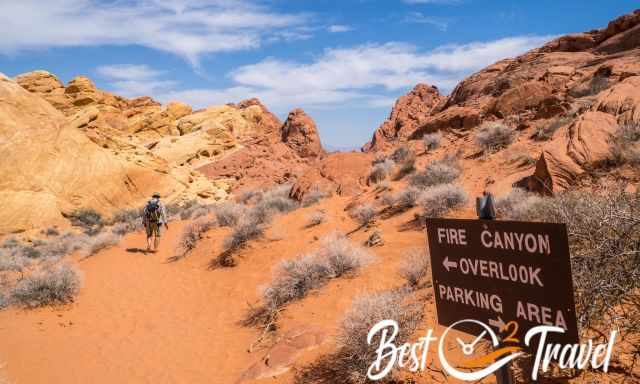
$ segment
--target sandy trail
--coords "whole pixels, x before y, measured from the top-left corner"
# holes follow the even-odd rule
[[[378,229],[382,231],[386,245],[370,249],[376,259],[355,277],[336,279],[303,299],[288,306],[279,319],[278,336],[309,330],[314,333],[293,341],[291,345],[304,347],[297,351],[289,345],[271,350],[259,348],[252,353],[246,351],[259,335],[259,330],[238,325],[250,303],[257,303],[258,288],[270,280],[273,267],[280,261],[317,248],[319,237],[335,230],[345,233],[357,227],[343,210],[347,199],[335,197],[313,207],[301,209],[275,219],[263,240],[255,241],[237,256],[238,266],[228,269],[209,270],[208,264],[219,252],[221,243],[228,230],[217,228],[209,232],[191,255],[177,262],[168,263],[167,259],[172,256],[184,223],[175,221],[163,237],[161,251],[156,254],[145,254],[134,250],[145,245],[143,233],[130,234],[117,246],[83,260],[75,258],[84,275],[84,285],[75,303],[68,306],[33,310],[11,309],[0,312],[0,364],[13,384],[41,383],[236,383],[243,374],[258,372],[256,383],[291,383],[295,370],[286,371],[289,365],[299,366],[333,350],[332,337],[355,296],[402,285],[397,269],[404,253],[410,248],[426,246],[423,230],[400,230],[413,216],[409,213],[378,222]],[[327,212],[327,222],[310,229],[304,228],[309,213],[320,208]],[[426,302],[425,330],[435,322],[433,302]],[[371,233],[359,230],[350,237],[360,244]],[[443,381],[438,375],[423,373],[424,382]]]
[[[258,336],[258,331],[238,325],[246,310],[248,302],[256,302],[258,287],[270,280],[272,267],[281,259],[293,257],[316,246],[318,236],[337,228],[346,231],[353,228],[353,224],[344,218],[343,201],[330,201],[323,205],[332,221],[314,229],[302,230],[307,214],[313,209],[303,209],[276,219],[264,240],[258,241],[240,255],[238,266],[232,269],[208,270],[208,263],[217,254],[226,229],[213,229],[190,256],[175,263],[166,263],[174,249],[184,223],[172,223],[168,232],[164,234],[160,253],[146,254],[134,250],[145,245],[144,234],[138,233],[127,235],[119,245],[84,260],[75,258],[84,275],[84,285],[76,302],[68,306],[33,310],[11,309],[0,312],[0,362],[5,363],[6,374],[16,383],[112,383],[116,382],[139,383],[232,383],[254,362],[259,359],[259,352],[250,355],[246,350]],[[327,310],[317,311],[301,302],[283,317],[283,331],[311,321],[327,328],[333,328],[341,310],[350,303],[351,297],[340,293],[340,286],[352,282],[345,280],[327,288],[329,294],[322,301]]]

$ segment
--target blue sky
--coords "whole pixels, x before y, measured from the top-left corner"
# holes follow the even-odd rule
[[[302,107],[317,121],[323,143],[330,147],[358,147],[369,139],[374,129],[386,118],[395,99],[420,82],[435,84],[446,94],[464,77],[501,58],[513,56],[540,45],[554,36],[604,27],[609,20],[637,8],[637,1],[588,1],[372,0],[100,0],[0,0],[0,71],[10,76],[37,69],[45,69],[57,75],[65,82],[80,74],[90,76],[99,87],[127,96],[150,95],[163,102],[174,100],[187,102],[197,108],[257,97],[282,118],[293,108]]]

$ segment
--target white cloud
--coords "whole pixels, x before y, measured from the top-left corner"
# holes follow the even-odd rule
[[[101,66],[96,69],[96,73],[110,84],[112,90],[117,94],[129,97],[133,97],[158,94],[165,92],[169,92],[177,86],[177,82],[170,80],[163,80],[162,78],[166,72],[153,69],[145,65],[120,64],[116,65]]]
[[[327,27],[327,31],[333,33],[341,33],[351,31],[353,30],[353,28],[349,26],[343,25],[334,24]]]
[[[0,53],[11,53],[27,49],[105,45],[138,45],[169,52],[184,57],[196,66],[201,55],[225,51],[234,51],[258,47],[262,41],[291,29],[291,34],[308,19],[306,15],[273,12],[250,1],[228,0],[120,0],[105,2],[94,0],[21,0],[17,1],[0,1]]]
[[[401,43],[371,44],[348,48],[328,49],[311,62],[305,63],[269,58],[254,64],[243,66],[228,74],[232,86],[220,89],[195,89],[181,90],[174,88],[168,91],[152,93],[161,101],[179,100],[190,103],[197,107],[232,102],[251,97],[258,97],[268,106],[277,111],[285,111],[296,106],[333,107],[350,105],[361,107],[371,107],[390,106],[399,92],[403,92],[421,82],[436,85],[446,93],[469,74],[503,58],[515,56],[548,41],[548,36],[522,36],[502,39],[496,41],[444,46],[431,51],[420,51],[414,46]],[[139,73],[144,78],[150,69],[142,71],[134,67],[122,72]],[[158,76],[152,76],[152,81],[158,81]]]
[[[428,16],[420,12],[411,12],[405,16],[404,21],[411,23],[428,24],[433,26],[442,31],[446,31],[448,28],[449,22],[446,20],[440,18]]]

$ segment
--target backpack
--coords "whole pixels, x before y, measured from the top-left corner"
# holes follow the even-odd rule
[[[150,200],[147,204],[145,210],[146,218],[148,222],[159,222],[161,217],[160,206],[159,201],[157,200]]]

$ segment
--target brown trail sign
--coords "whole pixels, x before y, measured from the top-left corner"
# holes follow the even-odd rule
[[[517,325],[511,324],[509,331],[522,342],[527,331],[537,325],[551,325],[565,328],[565,334],[549,333],[548,342],[567,344],[578,343],[578,336],[566,226],[561,224],[481,220],[441,219],[427,219],[427,233],[438,318],[438,322],[444,326],[449,326],[459,320],[468,319],[478,320],[492,327],[498,332],[507,323],[515,321]],[[458,329],[474,335],[478,331],[462,324]]]

